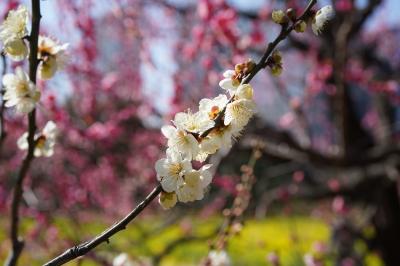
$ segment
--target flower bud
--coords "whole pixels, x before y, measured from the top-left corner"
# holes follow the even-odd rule
[[[271,68],[271,73],[273,76],[277,76],[281,75],[281,74],[283,70],[282,66],[278,64],[279,65],[273,65]]]
[[[283,24],[288,23],[289,19],[286,15],[284,11],[280,10],[274,10],[272,13],[272,19],[275,23],[279,24]]]
[[[293,21],[297,20],[296,19],[296,13],[294,9],[292,8],[290,8],[286,10],[286,13],[289,19],[291,19]]]
[[[297,22],[294,27],[294,30],[299,33],[305,32],[307,25],[305,21],[301,20]]]
[[[272,54],[271,56],[273,60],[273,63],[276,64],[280,64],[282,61],[282,57],[281,53],[277,50],[275,50]]]
[[[177,197],[175,193],[174,192],[170,193],[169,193],[162,191],[159,198],[159,202],[161,206],[165,209],[169,209],[173,207],[174,207],[177,202]]]

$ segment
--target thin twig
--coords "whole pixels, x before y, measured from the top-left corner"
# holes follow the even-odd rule
[[[34,154],[35,144],[34,137],[36,129],[36,111],[35,109],[28,114],[28,151],[23,161],[17,177],[13,195],[11,211],[11,225],[10,236],[12,243],[12,250],[5,264],[7,266],[15,266],[24,246],[24,241],[19,236],[19,207],[21,202],[23,190],[23,181],[27,174]],[[29,55],[29,79],[36,85],[36,76],[38,64],[37,54],[38,48],[38,40],[41,16],[40,11],[40,0],[32,0],[32,23],[29,41],[30,54]]]
[[[247,209],[250,202],[251,196],[251,191],[255,182],[254,170],[256,163],[261,156],[262,155],[261,151],[264,144],[261,142],[255,141],[253,149],[250,158],[247,164],[241,167],[242,173],[240,182],[237,187],[237,194],[233,201],[231,208],[224,210],[224,214],[226,215],[225,219],[219,230],[215,243],[210,247],[213,249],[224,249],[227,245],[230,237],[238,232],[234,228],[235,224],[240,222],[240,220]]]
[[[118,232],[125,229],[127,225],[151,203],[157,196],[162,190],[160,183],[156,188],[154,188],[150,194],[130,213],[124,218],[120,221],[109,228],[91,240],[84,243],[78,245],[67,250],[62,254],[44,265],[47,266],[51,266],[62,265],[80,256],[84,255],[88,252],[96,247],[103,242],[109,242],[109,239]]]
[[[84,255],[96,247],[103,242],[109,242],[109,238],[120,231],[125,229],[127,225],[139,214],[143,211],[156,196],[162,192],[160,183],[133,211],[120,221],[113,225],[91,240],[70,248],[60,255],[43,265],[46,266],[57,266],[62,265],[80,256]],[[289,28],[287,25],[283,27],[280,33],[273,42],[268,45],[263,56],[249,74],[242,82],[244,84],[249,83],[258,72],[265,67],[268,59],[278,44],[288,36],[294,28],[295,22],[299,20],[307,20],[310,13],[311,8],[316,4],[317,0],[310,0],[310,1],[303,13]],[[220,113],[215,120],[215,125],[212,129],[216,128],[222,125],[223,121],[223,117],[226,107],[220,112]],[[206,137],[212,130],[208,130],[198,137],[202,138]]]

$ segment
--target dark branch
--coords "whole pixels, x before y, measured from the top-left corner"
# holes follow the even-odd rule
[[[143,211],[157,196],[162,190],[161,185],[158,185],[135,209],[124,218],[91,240],[88,241],[73,247],[67,250],[62,254],[49,262],[43,265],[46,266],[51,266],[62,265],[80,256],[84,255],[96,247],[100,244],[104,242],[108,243],[110,238],[118,232],[125,229],[127,225]]]
[[[21,253],[24,246],[24,242],[19,236],[19,209],[22,198],[23,190],[23,181],[27,174],[31,163],[34,157],[35,142],[34,137],[36,129],[36,111],[35,109],[30,113],[28,115],[28,151],[23,161],[17,177],[12,200],[11,215],[11,225],[10,236],[12,243],[12,250],[5,264],[7,266],[13,266],[17,264],[17,261]],[[32,0],[32,23],[29,41],[30,54],[29,55],[29,77],[32,82],[36,84],[36,76],[38,64],[37,54],[38,48],[38,40],[41,16],[40,11],[40,0]]]

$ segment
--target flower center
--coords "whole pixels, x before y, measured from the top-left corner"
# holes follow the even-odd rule
[[[214,106],[210,109],[212,110],[208,113],[210,119],[215,119],[219,113],[220,111],[218,106]]]
[[[44,135],[41,135],[36,141],[36,147],[40,149],[41,149],[45,146],[46,138]]]
[[[168,168],[168,172],[170,176],[175,176],[179,175],[179,174],[182,170],[183,169],[181,164],[179,163],[171,163]]]

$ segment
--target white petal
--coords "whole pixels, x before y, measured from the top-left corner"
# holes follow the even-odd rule
[[[170,138],[176,134],[177,129],[174,127],[170,125],[166,125],[161,128],[161,130],[162,134],[167,138],[169,139]]]
[[[19,149],[24,150],[28,149],[28,139],[27,141],[28,134],[26,131],[17,141],[17,145]]]
[[[236,73],[234,70],[226,70],[223,74],[223,75],[225,78],[229,78],[229,79],[233,77]]]
[[[224,79],[219,82],[219,86],[223,89],[228,90],[235,90],[236,88],[233,84],[231,79],[229,78],[225,78],[227,79]]]
[[[163,158],[164,159],[160,159],[156,162],[155,167],[157,173],[157,177],[159,181],[160,180],[162,176],[163,177],[168,175],[168,171],[165,166],[166,166],[167,162],[167,159]]]
[[[161,185],[164,191],[168,192],[172,192],[176,190],[177,188],[177,178],[173,177],[170,177],[166,176],[161,179]]]
[[[43,129],[43,134],[47,137],[54,137],[57,133],[57,125],[52,121],[48,121]]]

